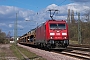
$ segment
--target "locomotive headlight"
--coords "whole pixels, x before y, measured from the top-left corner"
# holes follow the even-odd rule
[[[55,35],[55,33],[50,33],[50,35]]]
[[[54,37],[49,37],[52,39]]]
[[[67,35],[67,33],[62,33],[62,35]]]
[[[67,37],[63,37],[63,39],[67,39]]]
[[[30,40],[29,38],[28,40]]]

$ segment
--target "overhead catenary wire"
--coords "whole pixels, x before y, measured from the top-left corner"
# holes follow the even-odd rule
[[[64,1],[60,3],[60,5],[64,3],[65,2],[67,1],[65,0]]]

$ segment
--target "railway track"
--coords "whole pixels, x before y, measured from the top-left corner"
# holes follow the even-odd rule
[[[65,50],[60,51],[62,50],[50,50],[50,52],[54,52],[55,53],[64,55],[68,56],[79,59],[84,60],[90,60],[90,48],[88,46],[84,47],[76,46],[67,46],[69,47]],[[34,47],[33,46],[33,48],[34,48]],[[42,50],[42,49],[41,48],[41,50]]]
[[[90,45],[69,45],[68,48],[69,49],[82,51],[90,52]]]
[[[59,50],[55,51],[54,49],[54,52],[65,55],[69,55],[67,56],[78,58],[82,60],[90,60],[90,47],[88,46],[81,46],[81,48],[78,44],[78,46],[67,46],[69,47],[65,50],[61,52]]]
[[[77,52],[71,52],[73,51],[69,52],[65,51],[60,53],[61,54],[68,55],[69,56],[77,58],[84,60],[90,60],[90,55],[88,54],[81,53]]]
[[[90,60],[90,46],[86,45],[85,46],[81,45],[83,46],[77,45],[79,46],[69,45],[71,46],[67,46],[69,47],[65,50],[61,52],[61,50],[50,50],[52,51],[56,53],[57,53],[70,56],[71,57],[77,58],[83,60]]]

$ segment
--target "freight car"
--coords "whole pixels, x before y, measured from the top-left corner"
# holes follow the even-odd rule
[[[30,44],[34,45],[36,38],[35,40],[36,34],[35,29],[33,29],[31,30],[19,38],[18,43],[23,44]]]
[[[19,43],[23,42],[22,43],[32,44],[38,46],[47,48],[52,49],[62,48],[66,48],[69,44],[69,38],[68,29],[68,25],[65,20],[49,20],[44,23],[38,26],[36,26],[38,27],[28,32],[26,35],[22,36],[22,37],[19,42]]]

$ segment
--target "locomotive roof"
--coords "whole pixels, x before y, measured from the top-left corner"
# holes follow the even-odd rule
[[[64,20],[48,20],[45,22],[56,22],[54,23],[58,22],[65,23],[67,22]]]
[[[64,20],[46,20],[49,21],[66,21]]]

